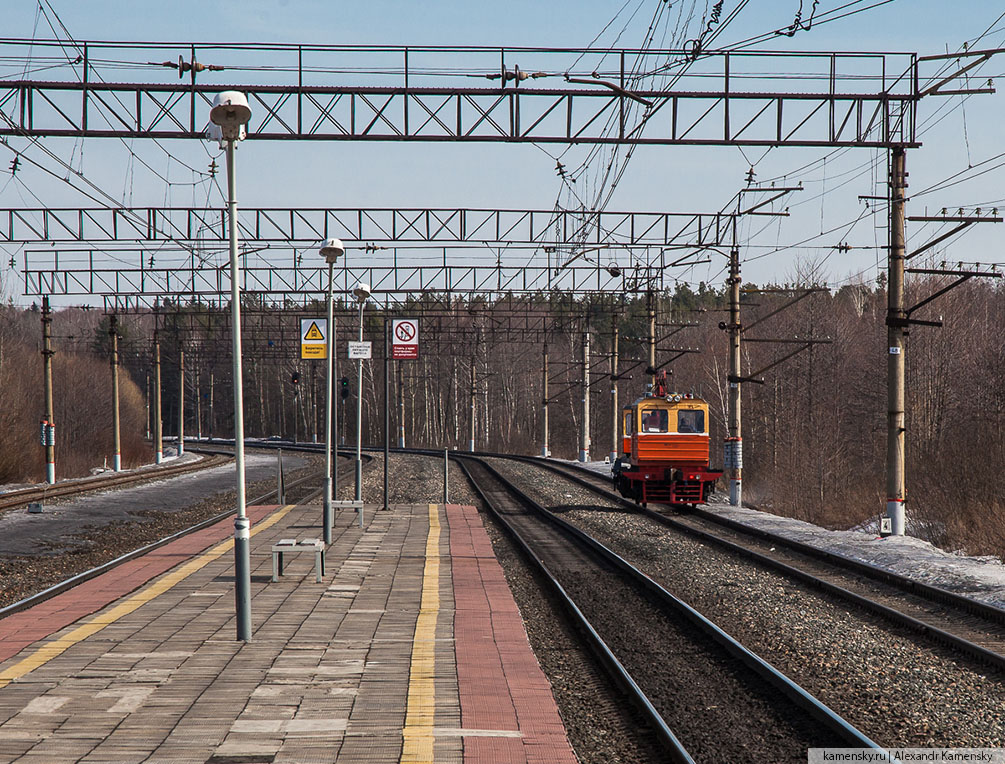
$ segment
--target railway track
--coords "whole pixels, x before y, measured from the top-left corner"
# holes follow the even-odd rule
[[[483,459],[456,453],[456,458],[487,505],[539,567],[609,668],[656,731],[672,761],[733,760],[802,761],[807,747],[846,746],[877,748],[876,744],[820,702],[619,556],[537,504]]]
[[[689,514],[670,515],[637,505],[608,489],[602,476],[582,468],[525,457],[511,458],[556,473],[608,500],[699,540],[751,560],[764,567],[862,608],[935,643],[952,648],[986,665],[1005,670],[1005,610],[840,555],[717,516],[711,512],[699,509]]]
[[[219,466],[230,461],[230,457],[220,452],[197,462],[150,468],[124,474],[120,473],[104,476],[65,481],[55,484],[16,490],[0,494],[0,512],[34,502],[43,502],[50,499],[116,488],[169,477]]]
[[[119,556],[105,563],[75,575],[39,592],[0,609],[0,618],[24,610],[74,587],[124,563],[137,558],[172,541],[233,516],[235,511],[230,508],[172,534]],[[321,472],[314,472],[285,485],[286,503],[306,503],[317,499],[321,494]],[[277,498],[278,489],[272,489],[247,501],[247,505],[264,504]],[[206,460],[215,459],[217,464],[229,462],[230,458],[226,451],[215,451],[211,449],[204,449],[208,455]]]

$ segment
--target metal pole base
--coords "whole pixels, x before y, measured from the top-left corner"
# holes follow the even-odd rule
[[[163,452],[159,450],[156,452],[155,463],[160,465],[163,461]]]
[[[469,452],[474,452],[475,450],[475,445],[474,440],[469,440],[469,444],[468,449]]]
[[[584,463],[589,461],[589,451],[580,449],[579,454],[579,461]]]
[[[355,459],[355,501],[362,501],[362,463],[360,458]]]
[[[735,479],[730,480],[730,506],[742,506],[742,485],[741,480]]]
[[[541,450],[541,456],[544,458],[548,458],[549,454],[549,450],[545,445]]]
[[[184,441],[179,439],[178,444],[177,452],[178,456],[180,456],[184,455]]]
[[[618,456],[617,452],[610,452],[610,463],[613,464],[617,461],[618,457]]]
[[[122,468],[121,467],[121,454],[116,453],[113,458],[113,470],[116,472],[120,472]]]
[[[56,481],[55,476],[55,467],[54,463],[49,462],[46,466],[46,482],[49,484],[55,484]]]
[[[323,529],[324,543],[329,546],[332,542],[333,528],[332,487],[332,478],[329,476],[325,478],[323,498]]]
[[[235,596],[237,631],[237,639],[246,642],[250,642],[252,633],[251,622],[250,567],[250,520],[246,517],[237,517],[235,521],[234,547],[235,557]]]
[[[904,501],[895,499],[887,499],[887,516],[891,521],[891,529],[892,535],[901,536],[905,535],[906,529],[906,518],[905,505]]]

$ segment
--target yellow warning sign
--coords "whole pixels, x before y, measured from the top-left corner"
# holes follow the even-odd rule
[[[307,341],[324,341],[325,339],[324,335],[315,321],[312,321],[309,328],[303,338]]]
[[[301,359],[326,359],[326,344],[301,344]]]

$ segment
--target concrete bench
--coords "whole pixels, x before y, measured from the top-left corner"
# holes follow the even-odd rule
[[[297,553],[305,551],[313,551],[315,555],[315,579],[317,583],[321,583],[325,574],[325,545],[320,539],[304,539],[298,540],[290,538],[282,539],[276,544],[271,547],[272,557],[272,581],[276,582],[283,573],[284,563],[284,555],[290,553]]]

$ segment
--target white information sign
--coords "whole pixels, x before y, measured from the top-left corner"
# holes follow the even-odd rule
[[[348,344],[348,357],[350,360],[357,359],[371,359],[372,355],[371,350],[373,344],[369,341],[360,342],[351,340]]]

